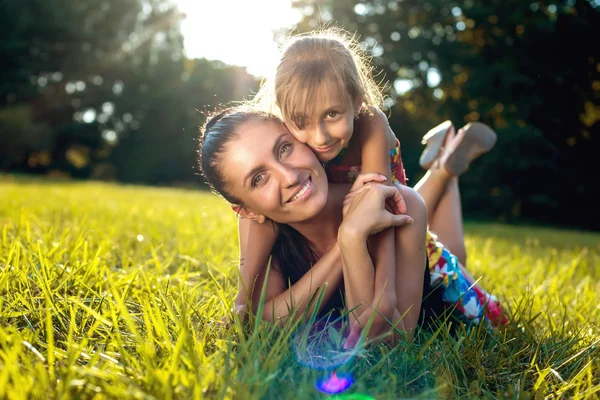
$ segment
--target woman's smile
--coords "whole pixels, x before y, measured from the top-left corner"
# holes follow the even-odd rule
[[[305,182],[287,202],[288,204],[291,203],[296,203],[304,200],[309,197],[312,191],[312,179],[311,175],[309,175]]]
[[[241,202],[244,206],[255,214],[264,216],[282,223],[290,223],[307,220],[317,215],[324,207],[328,197],[328,187],[327,178],[322,166],[309,147],[298,142],[281,123],[250,120],[244,124],[242,134],[227,145],[227,157],[223,157],[221,167],[228,178],[229,189]]]

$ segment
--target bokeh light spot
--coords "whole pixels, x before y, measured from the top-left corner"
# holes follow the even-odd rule
[[[319,380],[316,385],[317,389],[324,393],[331,394],[335,394],[340,393],[348,389],[352,385],[353,381],[352,377],[348,375],[337,375],[334,371],[331,375],[326,378]]]

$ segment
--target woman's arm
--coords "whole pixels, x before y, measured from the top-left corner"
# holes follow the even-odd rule
[[[365,283],[373,269],[373,265],[367,246],[368,237],[390,226],[398,226],[412,223],[412,218],[406,215],[394,215],[384,209],[386,198],[395,199],[396,203],[400,203],[401,197],[397,188],[379,185],[368,184],[354,191],[351,204],[349,205],[346,217],[339,230],[338,237],[338,243],[342,252],[345,290],[347,299],[361,298],[368,289],[369,285]],[[396,309],[396,303],[390,303],[382,298],[378,305],[378,298],[372,306],[377,306],[377,311],[384,317],[391,320]],[[373,310],[364,310],[359,314],[355,314],[359,324],[363,325]],[[384,319],[375,331],[384,329],[385,321]],[[391,282],[393,286],[395,291],[395,282]],[[402,324],[399,329],[405,329]]]

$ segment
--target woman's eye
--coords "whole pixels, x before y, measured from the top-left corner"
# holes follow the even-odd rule
[[[288,143],[281,146],[280,151],[280,157],[284,156],[291,151],[291,144]]]
[[[340,114],[336,111],[331,111],[327,113],[327,116],[330,118],[334,118],[338,116]]]
[[[263,183],[264,179],[264,176],[261,174],[257,174],[253,179],[252,183],[253,187],[256,187]]]

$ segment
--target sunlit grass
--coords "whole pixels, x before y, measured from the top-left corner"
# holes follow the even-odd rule
[[[290,322],[281,327],[261,322],[257,331],[234,323],[226,327],[216,324],[230,309],[236,288],[236,218],[224,202],[210,194],[196,191],[89,183],[56,182],[0,176],[0,398],[89,398],[93,397],[144,398],[324,398],[314,383],[326,374],[297,364],[289,342],[297,323]],[[486,224],[467,225],[468,268],[505,301],[514,322],[504,332],[489,333],[481,329],[459,332],[453,337],[441,330],[434,336],[422,332],[413,345],[391,349],[382,344],[369,347],[341,369],[357,380],[348,392],[368,394],[380,399],[404,397],[505,398],[597,398],[600,394],[600,269],[600,238],[598,234]]]

